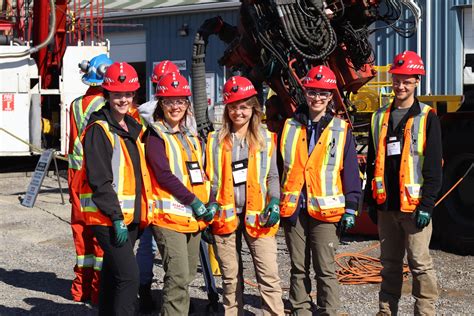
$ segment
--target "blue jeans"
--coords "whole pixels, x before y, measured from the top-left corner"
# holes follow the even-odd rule
[[[156,243],[153,237],[151,226],[147,226],[143,232],[140,238],[139,244],[137,249],[136,258],[138,264],[140,275],[140,285],[143,285],[151,283],[153,278],[153,261],[158,250]]]

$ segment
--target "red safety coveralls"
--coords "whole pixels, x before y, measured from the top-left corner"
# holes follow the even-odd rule
[[[68,173],[68,182],[70,197],[70,201],[72,205],[71,214],[71,225],[76,252],[76,263],[74,270],[76,276],[72,283],[71,292],[74,301],[85,301],[90,299],[93,304],[98,304],[99,282],[99,277],[102,265],[103,256],[103,252],[89,227],[85,225],[84,219],[81,212],[80,197],[79,199],[80,179],[76,175],[82,166],[83,152],[82,145],[80,141],[80,137],[87,125],[90,115],[101,108],[105,103],[101,87],[89,87],[84,96],[78,98],[72,102],[70,109],[70,126],[68,158],[69,162]]]

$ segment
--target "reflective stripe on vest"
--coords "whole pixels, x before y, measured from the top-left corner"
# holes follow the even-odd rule
[[[281,140],[281,149],[284,166],[282,181],[281,213],[282,217],[289,217],[295,212],[303,186],[306,184],[307,198],[307,209],[310,215],[319,220],[329,222],[335,222],[339,220],[344,211],[345,204],[340,173],[343,167],[345,141],[347,134],[347,123],[338,118],[333,118],[321,135],[310,156],[308,156],[307,136],[306,127],[294,119],[288,119],[284,127]]]
[[[200,199],[204,203],[208,203],[209,195],[210,185],[203,172],[204,184],[192,184],[186,166],[186,161],[197,161],[203,171],[203,157],[201,145],[198,137],[187,132],[181,134],[173,133],[164,125],[163,121],[158,121],[149,125],[153,129],[164,142],[171,172],[175,175],[177,179]],[[195,232],[204,228],[208,225],[201,220],[197,221],[194,217],[192,209],[189,205],[184,205],[177,200],[172,194],[161,188],[153,175],[153,186],[155,206],[154,224],[181,232]],[[180,139],[178,135],[183,136]]]
[[[133,181],[133,187],[135,183],[134,178],[130,178],[125,172],[126,165],[125,167],[126,160],[131,164],[130,158],[127,151],[126,146],[117,134],[111,133],[107,122],[103,121],[97,121],[93,124],[97,124],[103,128],[113,148],[111,163],[113,178],[112,186],[117,195],[121,210],[124,216],[124,222],[127,225],[133,221],[135,205],[135,194],[129,194],[125,194],[126,190],[131,191],[130,186],[131,186],[130,181]],[[86,213],[94,213],[90,216],[96,216],[93,214],[98,214],[98,217],[101,217],[100,211],[93,201],[92,198],[92,191],[88,186],[81,189],[80,197],[81,207],[81,212]],[[132,170],[128,172],[133,172],[133,166],[128,166]],[[103,226],[103,221],[97,218]],[[133,193],[135,192],[135,189],[133,188]],[[108,219],[107,223],[111,221]]]
[[[103,96],[96,96],[92,100],[87,107],[83,113],[83,97],[77,98],[71,105],[76,126],[77,130],[77,137],[73,140],[74,144],[73,148],[72,153],[68,155],[68,168],[79,170],[82,166],[83,158],[83,147],[80,138],[83,132],[86,127],[90,117],[92,113],[98,110],[104,106],[106,101]]]
[[[211,191],[215,193],[217,203],[221,206],[220,211],[212,224],[213,233],[220,235],[234,232],[237,228],[238,223],[235,205],[234,189],[231,164],[232,162],[232,144],[226,141],[219,142],[219,132],[213,132],[208,135],[206,172],[211,180]],[[265,148],[257,152],[253,149],[249,149],[246,191],[245,221],[247,233],[255,238],[261,237],[274,236],[278,228],[278,224],[270,228],[260,227],[258,214],[259,215],[265,207],[267,199],[267,179],[270,168],[271,161],[271,157],[275,149],[275,135],[264,128],[260,130],[265,141]]]
[[[421,112],[415,116],[408,119],[405,126],[404,135],[404,139],[401,156],[399,179],[400,187],[400,203],[401,211],[406,212],[413,212],[420,201],[422,193],[421,188],[423,184],[423,179],[422,172],[424,160],[424,154],[426,143],[426,125],[429,112],[433,110],[430,106],[419,102]],[[372,119],[372,128],[373,142],[376,154],[374,177],[372,181],[372,190],[374,198],[378,204],[382,204],[386,201],[385,176],[386,140],[391,109],[391,105],[387,105],[373,114]]]

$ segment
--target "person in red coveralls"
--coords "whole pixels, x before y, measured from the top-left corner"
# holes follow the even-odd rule
[[[69,139],[68,162],[68,182],[71,205],[71,225],[76,252],[76,263],[74,270],[76,276],[72,283],[71,292],[74,301],[84,301],[91,300],[93,304],[98,304],[99,277],[102,264],[103,253],[92,234],[91,230],[84,224],[84,220],[80,210],[79,187],[79,182],[74,180],[78,170],[82,167],[83,155],[83,148],[80,139],[81,134],[87,125],[90,115],[101,108],[105,103],[102,87],[103,77],[108,66],[114,63],[104,53],[93,58],[89,61],[85,60],[78,65],[84,73],[82,80],[89,87],[84,95],[74,100],[70,107],[70,124]]]

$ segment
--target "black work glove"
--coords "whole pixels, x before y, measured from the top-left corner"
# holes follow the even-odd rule
[[[207,243],[211,245],[213,245],[216,243],[215,240],[214,235],[213,235],[211,226],[207,226],[201,233],[201,238]]]

